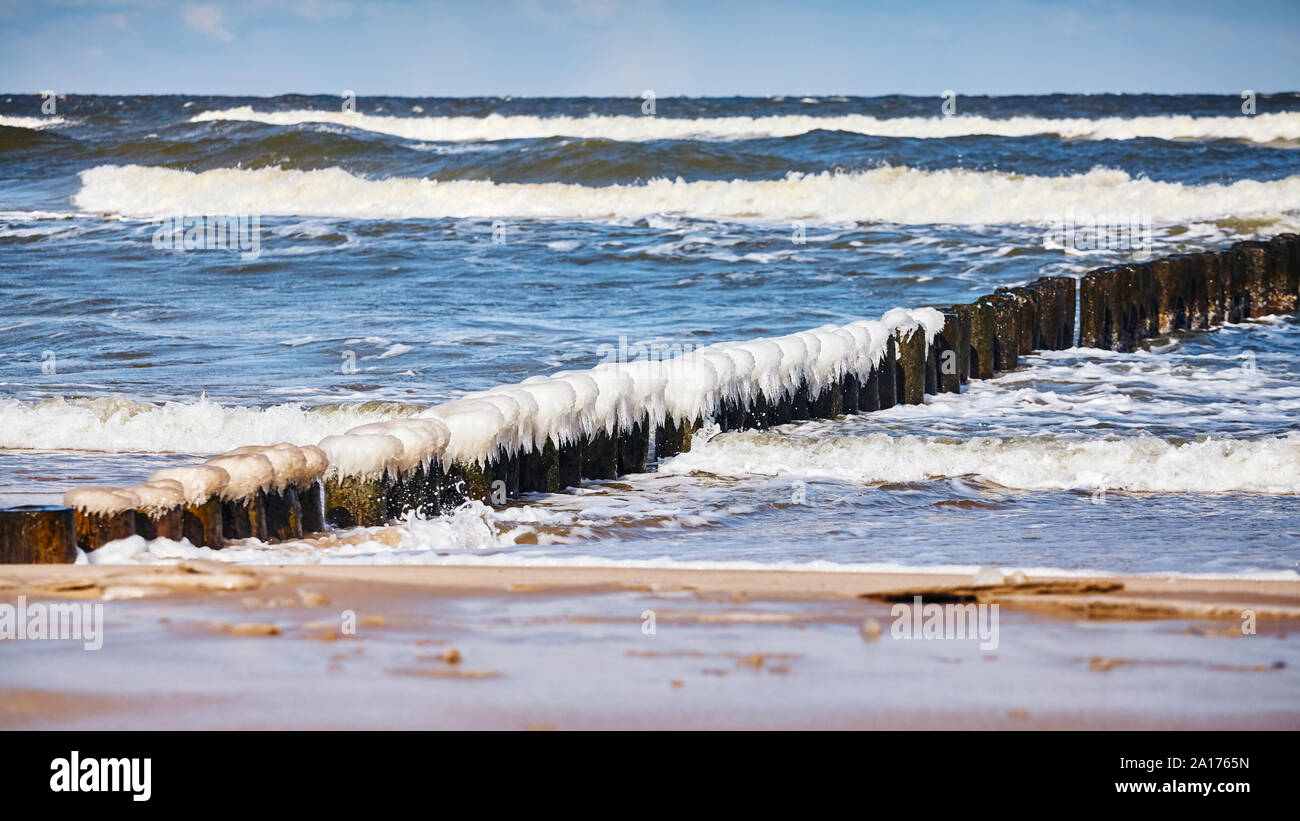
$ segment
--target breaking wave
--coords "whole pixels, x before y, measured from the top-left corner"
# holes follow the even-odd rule
[[[307,171],[277,169],[217,169],[199,172],[131,165],[99,166],[83,172],[74,204],[85,211],[143,218],[183,214],[245,214],[323,216],[365,219],[506,218],[600,221],[641,218],[667,213],[701,219],[780,221],[800,219],[918,224],[997,224],[1045,222],[1071,212],[1149,215],[1158,224],[1250,215],[1280,217],[1300,209],[1300,174],[1275,181],[1242,180],[1228,184],[1187,185],[1132,177],[1124,171],[1098,168],[1082,174],[1046,177],[963,170],[926,171],[905,167],[887,167],[856,173],[790,174],[779,180],[692,181],[657,179],[643,184],[594,187],[567,183],[505,183],[404,178],[367,179],[338,168]]]

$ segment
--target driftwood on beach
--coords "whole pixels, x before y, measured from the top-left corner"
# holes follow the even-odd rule
[[[89,551],[131,535],[189,539],[192,543],[220,549],[227,539],[289,540],[334,527],[383,525],[415,510],[426,516],[451,511],[470,499],[498,507],[528,492],[556,492],[581,483],[644,471],[648,461],[690,451],[694,434],[710,423],[727,432],[923,403],[926,394],[959,393],[963,384],[1014,369],[1031,352],[1083,347],[1132,352],[1143,340],[1175,332],[1199,331],[1253,317],[1295,313],[1300,305],[1300,235],[1284,234],[1267,241],[1240,241],[1227,250],[1192,253],[1094,270],[1081,277],[1042,277],[1022,287],[1001,288],[968,304],[910,312],[895,309],[877,321],[823,328],[774,340],[714,346],[661,362],[611,366],[527,380],[430,409],[427,416],[366,425],[305,448],[286,443],[237,449],[200,466],[161,471],[133,489],[93,488],[68,492],[66,507],[26,507],[0,511],[0,562],[68,562],[76,558],[71,543]]]

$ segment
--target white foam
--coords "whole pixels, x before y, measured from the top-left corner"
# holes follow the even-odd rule
[[[68,449],[110,452],[171,453],[219,453],[239,446],[287,441],[297,443],[317,442],[323,436],[340,433],[356,424],[388,418],[392,414],[353,407],[309,410],[295,403],[267,407],[225,406],[203,399],[192,402],[149,403],[114,397],[70,400],[60,398],[29,402],[0,397],[0,448],[25,449]]]
[[[818,130],[839,131],[869,135],[911,138],[948,138],[979,135],[1014,137],[1054,135],[1067,139],[1123,140],[1147,137],[1172,140],[1233,139],[1260,142],[1300,139],[1300,113],[1285,112],[1243,116],[1200,117],[1173,115],[1099,119],[1018,117],[996,119],[979,116],[878,118],[866,115],[817,116],[793,115],[685,119],[666,117],[623,116],[553,117],[487,115],[483,117],[395,117],[326,110],[260,112],[247,106],[199,113],[190,122],[245,121],[279,125],[330,123],[411,139],[434,142],[478,141],[564,137],[629,141],[698,139],[730,140],[794,136]]]
[[[0,126],[4,126],[34,130],[41,130],[66,124],[68,121],[59,116],[37,117],[27,117],[0,115]]]
[[[802,476],[868,484],[901,483],[971,476],[1006,487],[1029,490],[1102,489],[1147,492],[1244,492],[1278,494],[1300,494],[1300,433],[1244,439],[1208,438],[1182,444],[1148,436],[1103,439],[1075,437],[982,437],[958,440],[916,435],[893,436],[882,433],[807,439],[760,432],[743,432],[716,438],[659,466],[660,473],[687,474],[696,471],[718,475]]]
[[[1132,177],[1120,170],[1100,169],[1055,178],[958,169],[929,171],[897,166],[852,173],[790,174],[779,180],[651,180],[646,183],[595,187],[564,183],[496,183],[489,181],[439,181],[420,178],[365,179],[338,168],[314,170],[222,169],[194,172],[159,167],[99,166],[81,173],[82,186],[73,203],[84,211],[140,218],[164,217],[178,213],[247,213],[377,219],[495,218],[588,220],[639,219],[666,212],[699,219],[779,221],[804,220],[879,222],[910,224],[1047,224],[1068,214],[1142,213],[1161,225],[1228,217],[1284,217],[1300,208],[1300,175],[1269,181],[1241,180],[1228,184],[1187,185]]]

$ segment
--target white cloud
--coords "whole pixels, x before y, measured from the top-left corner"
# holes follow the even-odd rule
[[[215,4],[190,4],[185,7],[183,12],[185,21],[191,28],[197,31],[209,34],[223,41],[232,41],[234,36],[226,27],[223,8]]]

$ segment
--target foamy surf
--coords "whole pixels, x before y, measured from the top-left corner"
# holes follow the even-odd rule
[[[217,453],[245,445],[267,445],[284,441],[312,445],[325,436],[339,434],[359,424],[391,418],[395,414],[344,406],[313,410],[294,403],[266,407],[226,406],[204,399],[191,402],[150,403],[115,397],[88,399],[51,399],[34,402],[0,398],[0,449],[66,450],[132,453]]]
[[[787,115],[762,117],[678,118],[653,116],[624,116],[552,117],[487,115],[483,117],[399,117],[327,110],[255,111],[251,106],[203,112],[190,118],[191,123],[238,121],[287,126],[319,123],[344,126],[427,142],[460,142],[563,137],[628,141],[704,139],[721,141],[794,136],[824,129],[882,137],[941,139],[968,136],[1030,137],[1047,136],[1083,140],[1126,140],[1142,138],[1202,141],[1228,139],[1262,143],[1300,139],[1300,114],[1289,112],[1244,116],[1195,117],[1175,115],[1126,118],[1060,118],[1015,117],[998,119],[976,116],[878,118],[866,115],[826,116]]]
[[[552,519],[545,510],[530,518],[536,507],[522,506],[499,511],[472,501],[451,514],[433,518],[410,517],[391,527],[351,531],[349,540],[330,544],[317,541],[268,544],[252,539],[232,543],[222,550],[194,546],[186,540],[147,539],[137,536],[109,543],[90,554],[79,551],[78,564],[135,565],[167,565],[193,559],[260,565],[433,565],[437,566],[607,568],[700,570],[938,574],[988,576],[991,569],[986,566],[947,562],[927,564],[913,561],[835,561],[830,559],[761,561],[746,559],[684,559],[663,555],[623,559],[591,553],[580,555],[559,555],[538,544],[522,540],[536,535],[518,523],[531,518]],[[1128,574],[1086,567],[1026,566],[991,568],[1005,575],[1018,570],[1030,578],[1124,576]],[[1292,580],[1300,577],[1294,569],[1256,569],[1240,573],[1160,571],[1165,576],[1193,579],[1227,579]]]
[[[10,116],[0,115],[0,126],[3,126],[33,130],[40,130],[65,124],[69,122],[60,116],[32,117]]]
[[[864,484],[893,484],[968,477],[1006,487],[1025,490],[1112,490],[1155,492],[1300,494],[1300,433],[1245,439],[1206,438],[1180,443],[1150,436],[1098,439],[1053,436],[983,437],[958,440],[915,435],[893,436],[881,432],[853,437],[832,436],[819,439],[794,439],[775,432],[742,432],[717,437],[660,465],[660,472],[680,475],[707,474],[736,477],[759,475],[836,480]]]
[[[963,170],[926,171],[905,167],[887,167],[853,173],[790,174],[779,180],[693,181],[658,179],[642,184],[595,187],[562,183],[496,183],[489,181],[447,181],[413,178],[366,179],[342,170],[220,169],[198,172],[130,165],[97,167],[81,173],[82,187],[72,201],[84,211],[150,219],[178,214],[244,214],[322,216],[362,219],[508,218],[595,221],[644,218],[663,213],[708,220],[810,220],[969,225],[1048,222],[1070,213],[1144,214],[1161,224],[1253,215],[1280,218],[1300,210],[1300,174],[1275,181],[1240,180],[1230,184],[1187,185],[1132,177],[1124,171],[1098,168],[1082,174],[1046,177]]]

